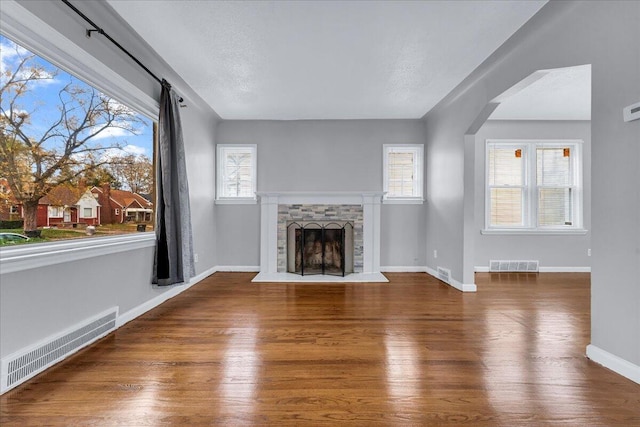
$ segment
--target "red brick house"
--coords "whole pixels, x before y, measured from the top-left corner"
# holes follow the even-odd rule
[[[47,196],[40,199],[37,212],[37,226],[41,227],[78,224],[95,225],[100,224],[101,206],[91,192],[85,187],[75,187],[71,185],[61,185],[52,189]]]
[[[90,190],[96,198],[102,208],[101,219],[103,224],[112,223],[123,223],[127,222],[140,223],[147,223],[152,222],[153,208],[153,204],[138,193],[122,190],[111,189],[109,185],[106,184],[100,187],[94,187]]]

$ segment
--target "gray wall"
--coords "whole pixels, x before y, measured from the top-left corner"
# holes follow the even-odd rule
[[[626,123],[622,122],[622,108],[640,100],[640,50],[637,42],[640,38],[640,2],[590,1],[586,2],[550,2],[481,66],[424,118],[427,131],[427,189],[430,202],[426,230],[428,254],[431,249],[440,247],[440,259],[427,258],[428,266],[447,265],[452,268],[454,278],[473,276],[473,254],[465,254],[464,245],[472,244],[464,230],[472,230],[476,227],[474,215],[465,214],[465,209],[475,211],[474,203],[464,203],[464,176],[474,172],[473,160],[465,162],[465,134],[489,102],[514,84],[537,70],[592,63],[592,224],[591,239],[592,255],[592,344],[636,365],[640,365],[640,198],[639,192],[640,172],[640,121]]]
[[[485,227],[485,144],[487,139],[579,139],[583,141],[583,228],[591,230],[591,142],[589,121],[577,121],[489,120],[481,128],[476,135],[475,164],[475,247],[474,266],[488,267],[489,260],[524,259],[540,260],[540,267],[580,267],[585,268],[590,266],[590,259],[587,255],[590,243],[590,234],[582,235],[542,235],[538,236],[526,235],[481,235],[480,231]]]
[[[2,357],[68,328],[112,306],[119,306],[122,314],[170,290],[151,286],[153,247],[100,257],[2,275],[0,281],[0,356]],[[195,251],[199,253],[199,262],[196,266],[197,274],[216,266],[215,223],[211,210],[214,200],[214,174],[212,161],[215,149],[214,136],[218,116],[191,91],[185,89],[181,91],[189,107],[181,109],[189,175]],[[34,2],[23,3],[31,11],[100,60],[155,98],[159,98],[159,85],[136,66],[131,66],[121,53],[115,51],[98,40],[90,41],[84,35],[84,25],[70,14],[62,2]],[[145,63],[157,73],[165,77],[177,87],[183,85],[179,77],[138,40],[126,25],[113,18],[103,2],[84,2],[84,9],[122,44],[133,51]]]
[[[424,129],[421,120],[321,120],[311,121],[223,121],[218,125],[216,143],[255,143],[258,147],[258,191],[382,191],[382,146],[386,143],[420,144],[424,142]],[[423,238],[426,205],[383,205],[381,215],[381,266],[423,266],[425,261]],[[259,207],[254,205],[216,205],[216,216],[219,233],[218,247],[219,265],[245,265],[254,266],[259,264]]]

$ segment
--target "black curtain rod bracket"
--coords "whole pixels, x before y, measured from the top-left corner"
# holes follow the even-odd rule
[[[98,26],[89,18],[67,0],[60,0],[88,23],[93,28],[87,28],[85,34],[87,38],[91,38],[92,33],[96,32],[102,35],[131,59],[152,77],[159,83],[164,86],[167,85],[170,90],[171,86],[165,79],[161,79],[158,77],[133,55],[110,36],[101,28]],[[182,104],[184,98],[180,96],[178,101]],[[181,107],[185,107],[187,105],[181,105]]]

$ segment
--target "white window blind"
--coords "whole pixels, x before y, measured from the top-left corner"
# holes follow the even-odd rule
[[[218,183],[218,199],[255,199],[256,185],[256,145],[232,145],[220,144],[218,147],[218,171],[217,175]]]
[[[525,165],[523,159],[523,153],[527,150],[522,146],[501,146],[493,144],[489,147],[488,158],[490,213],[490,225],[495,226],[525,226],[525,193],[526,189],[525,182]]]
[[[84,208],[83,217],[84,218],[92,218],[93,216],[93,209],[91,208]]]
[[[386,200],[398,199],[399,200],[417,200],[421,201],[423,196],[422,182],[423,168],[423,145],[400,145],[384,144],[384,157],[383,174],[385,197]]]
[[[581,226],[582,211],[580,195],[581,191],[581,141],[509,141],[503,142],[487,141],[487,190],[486,194],[487,228],[508,229],[558,229],[577,228]]]

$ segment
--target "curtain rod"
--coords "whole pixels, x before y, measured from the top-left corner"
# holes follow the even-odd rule
[[[93,29],[86,29],[86,36],[90,38],[92,33],[95,32],[102,35],[113,44],[117,47],[152,77],[160,84],[170,90],[171,86],[165,79],[161,79],[157,76],[139,60],[109,35],[100,27],[67,0],[62,0],[66,5],[93,27]],[[183,98],[179,96],[179,102],[183,103]]]

